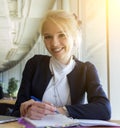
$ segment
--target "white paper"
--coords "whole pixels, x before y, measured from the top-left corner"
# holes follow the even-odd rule
[[[75,120],[71,118],[69,118],[61,114],[57,114],[53,115],[48,115],[43,118],[39,120],[33,120],[25,117],[25,121],[26,120],[36,127],[40,127],[38,128],[43,127],[47,127],[45,126],[52,127],[61,127],[70,126],[74,126],[79,125],[79,120]]]
[[[75,126],[79,125],[82,126],[120,126],[119,124],[107,121],[100,120],[96,120],[82,119],[73,119],[65,116],[61,114],[57,114],[53,115],[48,115],[43,118],[39,120],[33,120],[25,117],[24,119],[31,123],[31,124],[37,128],[44,127],[60,127]]]
[[[120,126],[120,124],[114,123],[109,121],[97,120],[81,119],[79,119],[79,122],[80,126]]]

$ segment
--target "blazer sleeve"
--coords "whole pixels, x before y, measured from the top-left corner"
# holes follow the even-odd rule
[[[19,117],[20,115],[20,107],[21,103],[26,101],[30,99],[30,91],[32,82],[33,74],[34,76],[35,66],[36,68],[35,64],[34,57],[29,60],[27,62],[23,71],[21,83],[18,93],[17,98],[17,100],[14,107],[13,111],[11,115],[14,116]]]
[[[86,104],[79,102],[77,102],[71,105],[66,105],[66,107],[68,111],[70,116],[74,118],[85,119],[94,119],[109,120],[111,117],[111,109],[110,102],[107,97],[100,83],[100,82],[97,71],[94,65],[89,62],[86,62],[81,70],[82,70],[82,74],[84,74],[84,78],[82,75],[76,74],[80,76],[78,78],[76,81],[78,85],[76,89],[79,90],[80,90],[81,86],[78,84],[80,81],[79,79],[82,79],[81,82],[82,85],[82,82],[86,84],[84,86],[87,96],[87,102]],[[76,97],[78,98],[77,101],[80,101],[81,97]],[[82,93],[78,91],[77,91],[77,93]],[[72,94],[75,95],[80,95],[78,94]],[[74,75],[76,75],[75,73]]]

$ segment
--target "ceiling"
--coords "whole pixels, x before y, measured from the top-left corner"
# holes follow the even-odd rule
[[[42,18],[46,11],[52,8],[54,8],[53,7],[55,0],[0,0],[0,72],[6,71],[18,63],[21,59],[25,57],[25,56],[31,49],[35,43],[39,35],[38,31],[40,23],[41,18]]]

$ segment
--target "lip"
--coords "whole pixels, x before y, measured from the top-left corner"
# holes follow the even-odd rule
[[[63,47],[59,48],[54,48],[53,47],[52,52],[57,53],[61,52],[63,49]]]

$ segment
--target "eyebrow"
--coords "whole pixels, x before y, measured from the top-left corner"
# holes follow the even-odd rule
[[[60,31],[55,34],[64,33],[66,33],[64,31]],[[52,35],[49,33],[45,33],[42,35]]]

